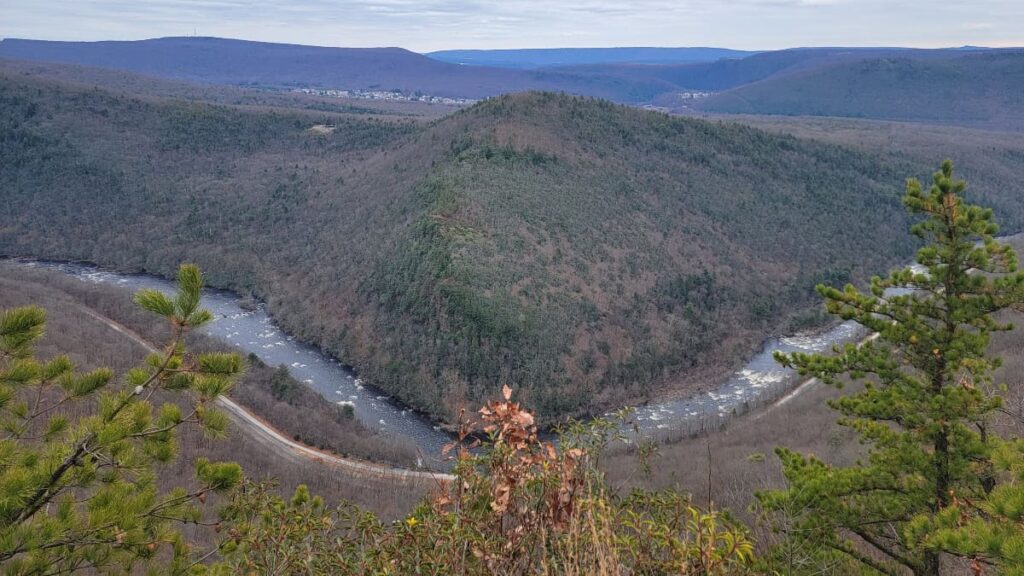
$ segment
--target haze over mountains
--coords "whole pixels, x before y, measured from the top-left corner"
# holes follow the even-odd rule
[[[625,83],[615,78],[564,73],[461,66],[439,61],[399,48],[346,49],[262,43],[212,38],[164,38],[134,42],[50,42],[10,39],[0,40],[0,57],[28,60],[54,62],[118,69],[154,76],[205,83],[279,88],[300,87],[421,92],[437,96],[474,99],[523,90],[556,90],[598,96],[619,100],[639,101],[664,89],[661,84],[636,81]]]
[[[196,82],[275,89],[307,88],[382,91],[471,99],[529,90],[558,91],[685,113],[742,113],[839,116],[945,123],[1014,130],[1024,127],[1024,73],[1024,50],[969,48],[930,50],[890,48],[807,48],[756,53],[710,48],[648,48],[446,51],[423,55],[397,48],[328,48],[191,37],[124,42],[51,42],[11,39],[0,40],[0,57],[120,69],[148,75]],[[920,82],[939,86],[921,95]]]

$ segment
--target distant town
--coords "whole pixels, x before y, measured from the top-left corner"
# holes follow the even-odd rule
[[[417,92],[410,94],[406,94],[396,90],[389,91],[381,90],[353,90],[306,88],[296,88],[291,92],[327,97],[374,100],[405,102],[422,102],[426,103],[459,106],[476,104],[477,99],[443,97],[430,95]]]

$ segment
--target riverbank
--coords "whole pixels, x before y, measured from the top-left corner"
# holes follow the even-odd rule
[[[303,445],[234,401],[220,406],[233,419],[225,437],[213,439],[205,437],[201,430],[186,426],[180,432],[178,444],[181,457],[159,470],[158,481],[168,486],[194,477],[194,462],[197,457],[240,462],[247,476],[255,480],[268,480],[278,484],[283,493],[291,493],[298,484],[306,484],[332,502],[353,501],[388,518],[402,516],[425,493],[437,485],[438,475],[350,457],[344,458]],[[48,274],[46,280],[40,282],[38,272],[7,267],[0,263],[0,309],[34,304],[44,307],[47,313],[47,330],[37,349],[40,358],[49,358],[64,354],[83,372],[105,365],[120,374],[141,363],[152,350],[152,345],[165,341],[161,335],[153,337],[150,328],[164,325],[144,312],[138,312],[143,322],[126,314],[116,313],[132,326],[127,327],[106,317],[114,307],[122,305],[128,310],[139,310],[130,299],[106,288],[93,287],[62,275]],[[252,366],[235,387],[252,386],[273,371]]]
[[[205,292],[203,304],[214,312],[216,319],[205,330],[207,334],[258,358],[269,366],[285,365],[294,376],[332,402],[351,407],[360,423],[378,432],[414,442],[420,455],[418,465],[443,469],[447,464],[440,459],[441,448],[452,439],[442,427],[363,383],[349,366],[313,347],[300,342],[280,329],[262,306],[229,292],[210,289]],[[770,338],[748,362],[712,391],[698,395],[652,403],[634,408],[632,420],[624,431],[640,438],[669,442],[718,430],[734,419],[775,401],[792,390],[802,380],[792,371],[778,366],[773,357],[775,352],[807,352],[824,351],[834,345],[854,341],[865,335],[853,323],[844,323],[816,333]],[[118,273],[85,263],[68,263],[34,260],[16,260],[21,266],[54,270],[86,282],[116,286],[133,291],[143,287],[169,291],[174,287],[170,281],[150,275]]]

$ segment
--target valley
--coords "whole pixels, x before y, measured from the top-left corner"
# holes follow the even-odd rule
[[[328,402],[350,407],[362,425],[393,441],[410,442],[416,446],[416,467],[444,470],[449,464],[441,457],[443,446],[454,438],[416,412],[395,404],[376,390],[366,388],[350,369],[316,349],[295,342],[293,337],[281,332],[261,307],[246,309],[236,295],[207,290],[202,303],[217,319],[202,331],[222,343],[270,366],[284,366],[292,376],[318,393]],[[800,380],[796,374],[778,366],[773,358],[775,352],[825,352],[832,346],[854,341],[864,335],[853,323],[843,323],[828,330],[770,339],[753,358],[721,384],[709,383],[702,387],[715,387],[706,394],[656,402],[631,408],[633,412],[621,430],[637,442],[651,440],[665,441],[704,435],[726,427],[736,418],[776,401],[793,388]],[[14,272],[12,266],[51,271],[89,283],[108,286],[119,292],[151,288],[167,293],[173,292],[173,283],[153,276],[117,274],[86,265],[28,261],[16,261],[8,264],[7,270]],[[230,408],[244,425],[251,427],[259,422],[238,406],[231,403]],[[85,313],[108,322],[131,338],[148,346],[140,336],[86,309]],[[261,434],[276,434],[272,429],[258,429]],[[381,475],[386,476],[393,472],[378,466]],[[410,465],[412,461],[405,459],[401,464]],[[302,449],[286,444],[287,449]]]
[[[0,179],[11,200],[0,209],[12,224],[0,232],[0,251],[6,255],[91,261],[122,270],[167,275],[181,259],[199,262],[215,286],[262,298],[283,329],[356,367],[364,379],[406,405],[450,423],[461,406],[477,404],[505,383],[518,385],[544,421],[597,414],[617,406],[706,393],[742,365],[769,335],[791,333],[821,320],[806,312],[815,300],[812,285],[861,279],[909,257],[912,245],[897,234],[905,221],[896,193],[903,175],[923,172],[935,162],[933,137],[918,138],[912,125],[894,128],[907,143],[890,155],[849,139],[821,145],[825,132],[780,136],[734,123],[681,119],[570,96],[529,94],[493,99],[435,120],[378,110],[312,111],[306,99],[279,98],[257,106],[222,105],[223,93],[176,84],[137,96],[104,88],[109,76],[89,75],[91,84],[54,79],[60,68],[25,71],[15,65],[3,77],[5,141]],[[1019,229],[1024,219],[1013,174],[1021,163],[1020,143],[1007,135],[1001,155],[973,154],[964,165],[979,195],[998,210],[1008,231]],[[858,228],[857,216],[868,210],[889,224],[880,231]],[[142,85],[138,78],[121,75],[118,86]],[[335,126],[329,134],[310,131],[318,124]],[[41,233],[53,225],[65,231],[59,236]]]
[[[797,393],[763,407],[752,407],[751,413],[699,431],[689,430],[684,435],[656,435],[662,423],[678,424],[671,413],[657,406],[649,406],[647,434],[655,434],[663,443],[653,461],[658,463],[652,476],[636,476],[625,471],[634,469],[637,454],[631,445],[615,445],[609,451],[605,465],[612,481],[621,485],[650,487],[687,486],[699,500],[708,497],[722,506],[743,512],[750,504],[751,493],[782,484],[778,466],[764,462],[764,453],[780,443],[820,453],[832,462],[845,463],[856,457],[860,450],[848,432],[838,426],[823,400],[837,397],[838,391],[812,381],[804,383]],[[145,340],[94,310],[91,305],[107,314],[124,307],[110,307],[114,300],[126,301],[128,292],[145,286],[168,290],[169,282],[151,277],[115,274],[80,265],[0,262],[4,274],[0,284],[0,305],[11,306],[31,297],[46,304],[58,325],[58,340],[80,338],[82,332],[98,329],[89,326],[90,318],[124,336],[127,342],[149,347]],[[303,482],[312,482],[330,498],[349,498],[387,514],[402,510],[403,503],[429,490],[434,481],[416,482],[414,473],[390,473],[386,467],[362,464],[321,452],[311,458],[298,456],[310,448],[278,438],[267,447],[261,472],[279,478],[301,478]],[[219,317],[208,332],[222,342],[250,344],[266,341],[272,348],[256,345],[257,353],[272,350],[274,355],[259,358],[269,363],[296,358],[305,362],[317,362],[312,352],[300,347],[282,357],[278,349],[288,350],[296,344],[278,332],[268,338],[266,317],[231,305],[237,297],[210,290],[203,301]],[[996,377],[1009,384],[1008,406],[1014,411],[1021,404],[1019,369],[1024,358],[1021,334],[1011,333],[997,339],[995,348],[1007,361]],[[233,423],[230,445],[217,449],[218,443],[198,442],[202,454],[209,450],[238,454],[238,442],[243,442],[247,452],[261,445],[259,425],[251,429],[244,418]],[[742,374],[748,385],[779,376],[768,354],[760,354]],[[786,338],[781,350],[824,350],[831,340]],[[1009,411],[996,422],[1000,429],[1019,430],[1020,424]],[[76,347],[75,357],[96,358],[96,350]],[[1007,240],[1020,252],[1024,239],[1020,235]],[[708,461],[704,452],[713,448],[714,453],[729,456]],[[197,530],[190,536],[199,541],[211,537]],[[850,340],[844,329],[832,332],[842,340]],[[274,449],[275,441],[289,448],[284,453]],[[338,383],[343,385],[350,378],[342,371]],[[246,329],[255,340],[249,342],[239,328]],[[282,464],[291,467],[291,472],[277,466]],[[780,390],[791,388],[791,379]],[[102,354],[121,354],[112,349]],[[714,479],[712,486],[701,484]]]
[[[0,567],[12,574],[335,574],[594,575],[981,576],[1024,571],[1024,336],[1013,330],[1024,310],[1024,51],[1012,21],[1024,12],[1003,2],[919,10],[906,3],[566,3],[547,6],[396,2],[140,3],[114,18],[102,4],[12,6],[0,20],[0,444]],[[893,28],[913,13],[915,27]]]

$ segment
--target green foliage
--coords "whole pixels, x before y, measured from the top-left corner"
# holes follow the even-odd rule
[[[104,368],[80,375],[66,356],[43,362],[33,356],[33,345],[43,334],[46,314],[34,307],[6,310],[0,316],[0,498],[0,563],[9,574],[49,574],[81,571],[126,572],[154,562],[163,547],[169,544],[174,554],[168,571],[182,571],[189,563],[189,548],[174,529],[175,523],[199,521],[207,493],[231,490],[242,478],[238,464],[201,461],[197,464],[198,487],[192,490],[177,489],[161,494],[155,486],[154,465],[176,457],[175,430],[184,423],[196,423],[213,433],[224,432],[225,416],[208,405],[228,390],[243,368],[238,356],[224,354],[188,355],[181,345],[186,331],[210,321],[210,314],[198,307],[203,278],[195,266],[185,265],[180,268],[178,292],[173,299],[151,291],[142,291],[135,297],[140,306],[167,319],[173,338],[161,353],[150,355],[145,365],[129,372],[123,385],[116,385],[113,372]],[[174,402],[155,407],[153,397],[163,390],[179,390],[189,413]]]
[[[6,354],[12,358],[23,359],[31,353],[31,344],[43,334],[45,319],[45,312],[41,309],[33,307],[4,311],[0,319],[0,345]],[[64,367],[62,363],[59,367],[55,365],[52,369],[56,370]]]
[[[872,278],[870,293],[862,293],[849,284],[843,289],[819,285],[828,311],[846,320],[855,320],[878,334],[877,340],[860,346],[848,345],[834,355],[806,354],[776,355],[781,363],[834,385],[842,385],[841,376],[864,381],[864,390],[830,402],[842,415],[840,423],[855,430],[868,448],[865,460],[849,467],[835,467],[812,457],[778,449],[789,488],[758,495],[762,507],[776,515],[791,542],[825,556],[846,556],[870,570],[887,574],[939,574],[940,554],[925,536],[939,530],[957,501],[978,501],[993,492],[997,479],[993,469],[993,441],[987,423],[1000,401],[990,375],[1000,361],[987,355],[990,333],[1012,328],[995,320],[994,313],[1024,303],[1024,274],[1017,272],[1014,251],[992,239],[997,230],[991,211],[965,202],[962,195],[967,183],[954,179],[952,163],[946,160],[927,191],[914,179],[908,181],[904,203],[912,214],[925,216],[910,231],[925,242],[917,254],[918,268],[899,269],[886,278]]]
[[[353,574],[581,575],[676,574],[724,575],[745,573],[754,555],[746,532],[724,514],[697,509],[688,498],[674,491],[648,492],[637,490],[622,496],[607,484],[596,463],[601,451],[620,425],[608,419],[565,429],[558,447],[538,439],[532,416],[510,400],[511,391],[506,387],[504,401],[492,402],[480,412],[486,425],[484,447],[474,455],[463,445],[459,446],[454,478],[420,503],[405,520],[387,524],[348,503],[333,511],[301,486],[287,502],[265,484],[242,485],[225,511],[226,540],[221,546],[223,561],[206,569],[209,574],[270,573],[286,575]],[[461,440],[465,443],[471,430],[463,426]]]
[[[972,570],[981,574],[986,567],[995,567],[999,574],[1018,576],[1024,573],[1024,462],[1024,443],[1019,438],[1007,441],[996,440],[991,455],[994,472],[1001,481],[988,494],[977,500],[957,497],[932,523],[921,519],[912,529],[922,546],[970,559]]]
[[[281,364],[275,371],[270,382],[270,390],[275,399],[286,402],[290,402],[297,396],[298,386],[291,377],[287,367]]]

